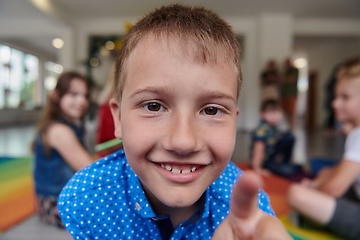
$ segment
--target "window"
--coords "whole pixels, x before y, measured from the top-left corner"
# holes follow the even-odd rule
[[[46,61],[44,64],[45,69],[45,73],[44,84],[46,92],[52,91],[56,86],[58,78],[63,71],[63,69],[62,65],[58,64],[55,63],[50,61]]]
[[[39,61],[38,57],[4,45],[0,45],[0,109],[5,108],[22,108],[29,109],[33,108],[41,103],[41,89],[39,83]]]

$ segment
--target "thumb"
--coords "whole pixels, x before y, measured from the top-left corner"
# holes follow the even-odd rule
[[[251,173],[245,173],[241,176],[233,190],[233,195],[231,199],[231,211],[234,216],[238,218],[245,219],[249,217],[257,211],[258,207],[258,202],[257,197],[259,189],[262,185],[262,181],[259,176],[254,173],[250,172]]]

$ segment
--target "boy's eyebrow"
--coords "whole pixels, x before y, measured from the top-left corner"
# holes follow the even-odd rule
[[[235,102],[236,104],[236,99],[232,96],[228,94],[215,90],[217,91],[205,91],[203,94],[204,97],[207,98],[218,98],[229,99]]]
[[[142,88],[135,91],[132,95],[133,96],[135,96],[136,95],[144,92],[159,93],[166,91],[167,88],[165,87],[154,87],[150,86],[148,87]]]
[[[236,104],[236,99],[232,96],[230,95],[217,90],[213,91],[206,91],[206,90],[202,93],[202,97],[205,98],[215,98],[219,99],[221,98],[225,99],[229,99],[235,102]],[[135,91],[132,95],[133,96],[144,92],[159,93],[164,93],[167,89],[167,87],[154,87],[150,86],[148,87],[142,88]]]

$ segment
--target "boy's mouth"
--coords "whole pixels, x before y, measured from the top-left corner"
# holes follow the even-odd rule
[[[175,174],[188,174],[192,172],[194,172],[201,166],[197,165],[179,165],[177,166],[169,164],[160,164],[160,166],[168,171],[170,171]]]

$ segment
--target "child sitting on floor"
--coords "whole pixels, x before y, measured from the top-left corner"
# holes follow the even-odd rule
[[[341,67],[337,75],[337,82],[335,90],[335,98],[333,106],[337,120],[346,122],[356,127],[348,134],[345,144],[345,151],[342,160],[336,167],[322,169],[314,180],[305,180],[300,184],[295,184],[290,187],[288,195],[288,200],[291,206],[302,215],[347,239],[356,240],[360,239],[360,229],[359,225],[360,221],[360,59],[355,59],[347,62]]]
[[[277,126],[283,118],[283,111],[280,103],[276,100],[272,99],[268,99],[263,102],[261,108],[261,120],[259,126],[254,130],[250,147],[250,152],[251,166],[255,172],[265,175],[267,175],[271,172],[286,177],[290,177],[297,173],[301,170],[301,167],[290,163],[295,138],[291,132],[282,133],[278,130]]]
[[[236,130],[236,120],[239,110],[236,104],[239,94],[241,75],[239,45],[229,25],[216,14],[201,7],[188,7],[176,4],[159,8],[146,16],[133,27],[126,36],[117,62],[115,76],[117,97],[109,101],[114,119],[116,137],[123,140],[124,149],[102,159],[78,172],[64,188],[59,198],[59,210],[66,227],[75,239],[211,239],[291,239],[280,222],[274,217],[266,194],[260,189],[260,179],[254,174],[242,174],[231,195],[231,189],[242,172],[234,164],[229,163],[235,146]],[[229,201],[232,195],[231,209]]]
[[[70,179],[75,172],[91,163],[91,157],[85,149],[83,145],[83,119],[89,105],[89,89],[87,80],[81,75],[75,72],[65,72],[59,78],[56,87],[50,96],[38,125],[36,138],[33,145],[35,154],[34,169],[34,176],[37,199],[37,210],[41,218],[44,222],[64,228],[57,209],[57,202],[58,196],[66,182]]]

